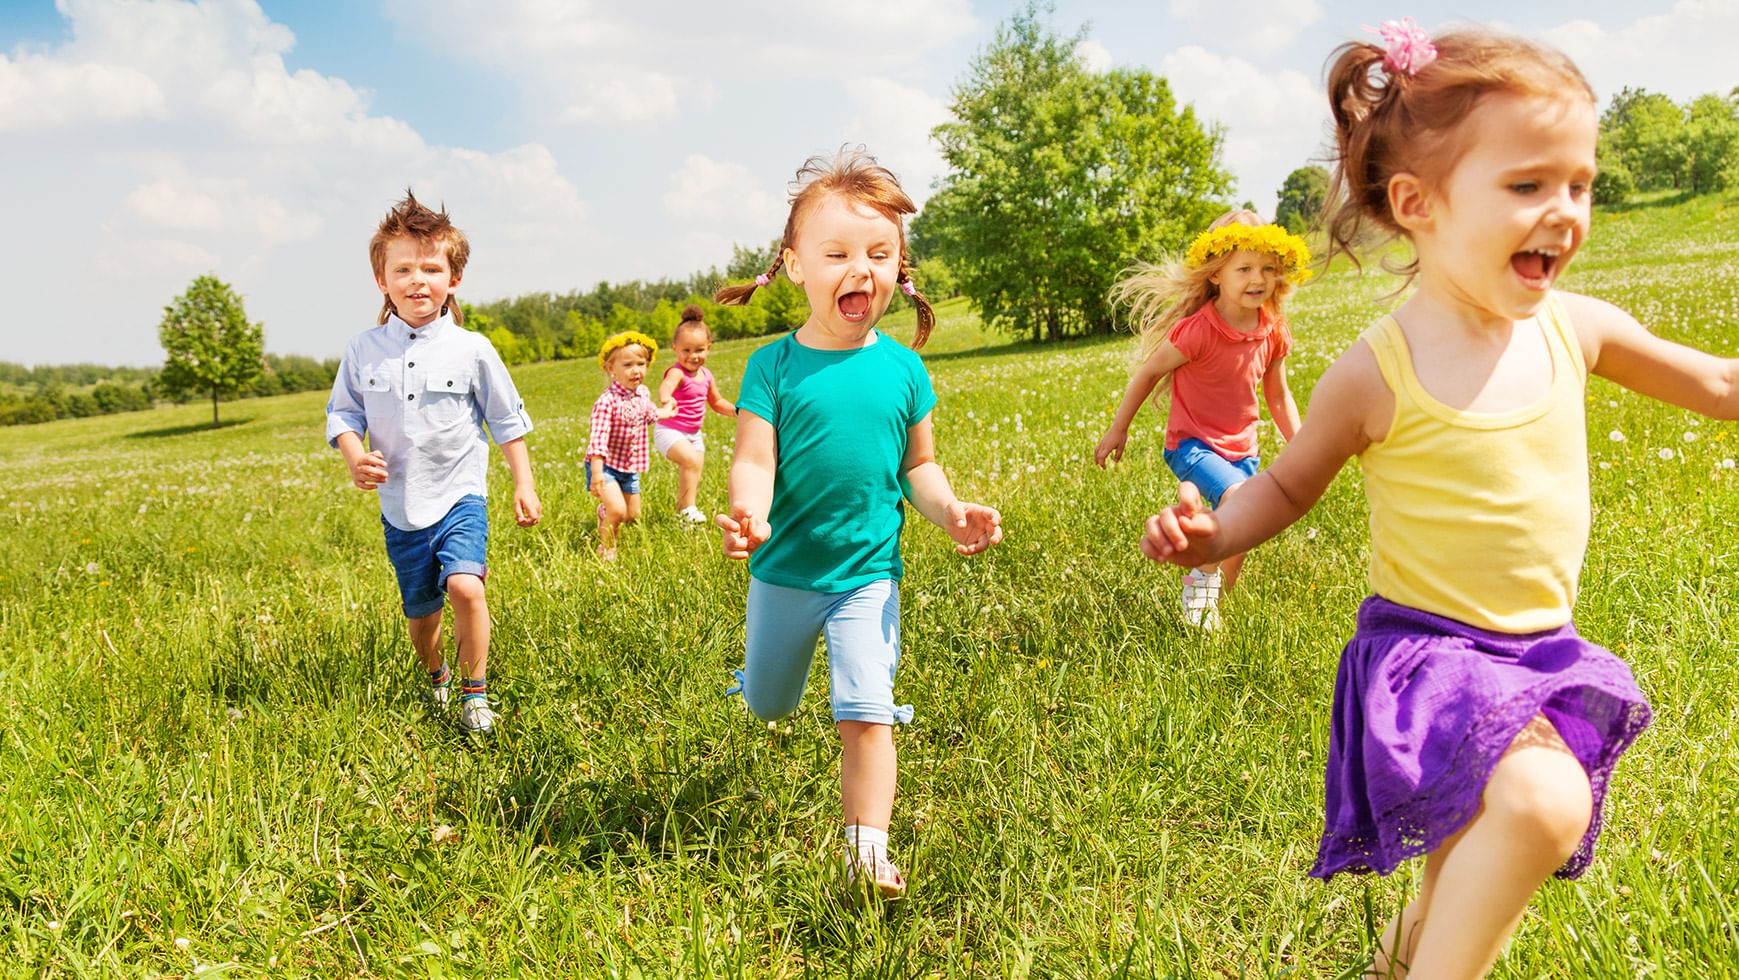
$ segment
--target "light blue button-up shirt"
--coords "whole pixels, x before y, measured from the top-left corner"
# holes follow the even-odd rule
[[[522,437],[534,428],[507,370],[487,338],[454,325],[446,314],[419,328],[411,328],[394,314],[385,324],[358,334],[346,348],[327,406],[326,440],[333,445],[346,430],[365,437],[385,458],[388,478],[377,490],[384,519],[402,530],[416,530],[436,524],[466,494],[486,495],[488,455],[483,423],[497,445]]]

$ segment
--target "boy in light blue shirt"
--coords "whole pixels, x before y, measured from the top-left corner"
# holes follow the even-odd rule
[[[445,212],[428,209],[409,194],[382,221],[370,244],[370,259],[384,300],[377,327],[356,336],[346,349],[327,407],[327,441],[342,452],[356,487],[378,493],[387,550],[397,578],[412,643],[431,679],[430,701],[439,708],[449,702],[450,673],[442,649],[441,615],[446,599],[453,605],[455,642],[463,675],[459,723],[468,732],[490,732],[498,719],[487,703],[486,673],[491,624],[484,589],[487,572],[487,447],[482,424],[502,451],[514,478],[514,514],[520,527],[534,526],[542,517],[524,438],[533,426],[508,372],[487,338],[459,327],[463,317],[455,292],[468,259],[468,241]]]

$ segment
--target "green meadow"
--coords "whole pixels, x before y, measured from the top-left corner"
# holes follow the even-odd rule
[[[646,481],[646,520],[625,535],[618,563],[600,564],[578,456],[602,376],[593,362],[537,363],[514,372],[537,427],[529,442],[546,517],[534,530],[514,528],[506,467],[492,463],[491,686],[506,722],[496,737],[472,741],[424,708],[372,497],[350,487],[340,456],[323,444],[323,393],[229,403],[216,430],[203,404],[5,430],[0,483],[0,974],[53,976],[1356,977],[1382,923],[1410,895],[1417,873],[1309,880],[1322,814],[1321,783],[1335,664],[1365,590],[1366,516],[1355,466],[1304,520],[1253,555],[1216,635],[1183,627],[1176,574],[1139,556],[1141,522],[1176,492],[1161,458],[1161,418],[1144,410],[1123,465],[1100,472],[1089,459],[1125,381],[1128,337],[1036,347],[983,329],[966,305],[946,303],[926,357],[937,391],[938,452],[960,495],[1001,508],[1008,538],[990,553],[963,560],[921,519],[905,534],[904,654],[896,693],[917,715],[897,737],[902,769],[892,845],[913,886],[906,901],[865,905],[839,882],[838,750],[820,661],[798,714],[770,727],[723,693],[741,659],[746,567],[720,557],[717,532],[685,529],[670,513],[675,471],[658,460]],[[1531,907],[1496,977],[1739,977],[1739,431],[1592,380],[1587,405],[1595,524],[1576,618],[1582,631],[1629,661],[1656,717],[1616,772],[1595,865],[1579,883],[1550,882]],[[1565,286],[1621,304],[1663,336],[1739,356],[1739,201],[1705,198],[1601,214]],[[1298,341],[1289,372],[1302,407],[1323,370],[1392,299],[1393,278],[1338,269],[1303,289],[1289,309]],[[712,415],[702,507],[721,508],[732,422]],[[755,342],[719,344],[711,362],[729,395]],[[910,313],[885,325],[909,338]]]

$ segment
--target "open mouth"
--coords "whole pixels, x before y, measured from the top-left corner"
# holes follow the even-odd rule
[[[1534,249],[1514,253],[1510,261],[1512,268],[1525,284],[1534,289],[1546,289],[1553,280],[1553,275],[1561,260],[1561,255],[1558,249]]]
[[[843,319],[853,323],[860,322],[867,316],[870,297],[866,292],[856,291],[842,295],[837,302],[838,309]]]

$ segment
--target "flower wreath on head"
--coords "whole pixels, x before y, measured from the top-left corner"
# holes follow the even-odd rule
[[[657,342],[650,337],[637,331],[624,331],[606,338],[599,349],[599,363],[601,368],[606,368],[610,357],[616,350],[629,345],[640,345],[648,350],[648,364],[655,359],[658,348]]]
[[[1213,257],[1241,250],[1271,254],[1281,261],[1287,278],[1295,285],[1301,285],[1313,276],[1309,265],[1311,258],[1309,248],[1301,238],[1274,224],[1255,226],[1234,223],[1203,232],[1191,243],[1187,255],[1187,264],[1191,267],[1200,267]]]

